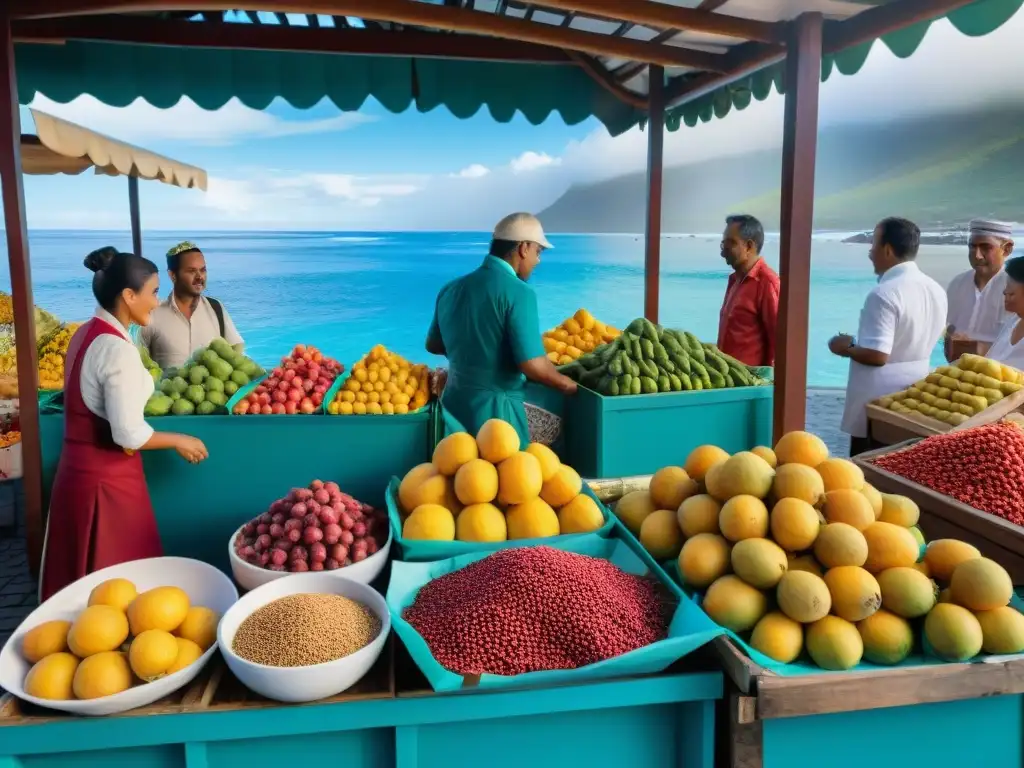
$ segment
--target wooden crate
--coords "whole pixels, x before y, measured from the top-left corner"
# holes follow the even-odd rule
[[[854,457],[853,461],[863,470],[866,480],[882,492],[903,495],[913,500],[921,510],[920,527],[927,540],[950,538],[960,539],[978,548],[985,556],[998,562],[1007,569],[1015,586],[1024,585],[1024,528],[982,511],[880,468],[870,462],[871,458],[891,453],[910,447],[919,441],[915,439]]]
[[[933,435],[966,429],[996,422],[1014,412],[1021,412],[1024,407],[1024,389],[1006,397],[955,427],[946,423],[918,413],[906,414],[893,411],[873,403],[866,405],[870,436],[877,442],[889,447],[916,437],[929,437]]]
[[[729,752],[719,764],[734,768],[791,768],[790,756],[776,753],[788,739],[770,731],[778,728],[783,719],[801,721],[784,723],[786,735],[801,728],[809,737],[825,741],[835,738],[834,748],[859,749],[856,737],[849,735],[858,731],[857,713],[886,708],[885,718],[890,722],[888,733],[875,733],[873,738],[885,743],[892,739],[905,741],[900,722],[929,716],[937,733],[957,728],[955,710],[933,707],[910,710],[924,704],[937,705],[961,702],[963,707],[973,707],[974,701],[1002,696],[1009,709],[1024,695],[1024,657],[992,657],[979,663],[958,663],[864,671],[780,676],[754,663],[730,639],[720,638],[713,646],[732,685],[723,704],[728,708]],[[892,755],[877,754],[870,764],[886,768],[893,764]],[[936,768],[961,768],[956,759],[944,763],[933,756],[928,763]],[[1015,733],[1003,734],[1006,743],[1019,745],[1024,736],[1019,727]],[[817,750],[807,760],[807,765],[828,765]],[[920,741],[910,737],[908,749],[924,749]],[[934,748],[941,755],[941,745]]]

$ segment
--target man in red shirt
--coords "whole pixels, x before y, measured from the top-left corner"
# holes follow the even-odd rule
[[[780,277],[760,256],[764,241],[764,231],[760,222],[751,215],[728,216],[720,248],[722,256],[734,272],[729,278],[720,316],[717,346],[724,352],[750,366],[774,366],[776,328],[780,288]]]

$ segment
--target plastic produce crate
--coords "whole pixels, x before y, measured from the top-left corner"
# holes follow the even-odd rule
[[[667,465],[681,465],[692,449],[703,444],[715,444],[732,453],[772,443],[773,386],[758,386],[694,392],[679,392],[607,397],[581,387],[575,396],[566,398],[563,430],[565,445],[563,460],[588,479],[650,474]]]

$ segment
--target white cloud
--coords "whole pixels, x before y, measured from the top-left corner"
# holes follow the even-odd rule
[[[476,179],[484,177],[490,173],[490,168],[478,163],[474,163],[451,175],[453,177],[471,179]]]
[[[56,102],[38,94],[29,106],[84,126],[103,134],[132,143],[142,143],[162,141],[177,141],[209,145],[227,145],[257,138],[269,138],[342,131],[373,121],[375,117],[357,112],[346,112],[332,117],[306,121],[292,120],[252,109],[233,98],[217,111],[204,110],[187,98],[183,98],[174,106],[165,110],[159,109],[140,99],[125,108],[110,107],[88,95],[82,96],[66,104]]]
[[[561,164],[561,159],[551,156],[546,153],[539,153],[531,151],[525,151],[510,162],[510,168],[512,172],[517,174],[530,172],[551,166],[556,166]]]

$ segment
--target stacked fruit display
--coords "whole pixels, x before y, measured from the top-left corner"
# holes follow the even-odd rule
[[[157,391],[146,404],[145,412],[147,416],[178,415],[207,415],[224,413],[228,399],[253,378],[262,376],[264,372],[255,362],[234,350],[223,338],[217,338],[207,347],[196,352],[191,361],[179,369],[171,368],[164,371]]]
[[[142,347],[138,347],[139,354],[143,364],[156,383],[160,381],[162,377],[162,372],[160,367],[151,357],[148,351]]]
[[[604,395],[633,395],[675,391],[703,390],[747,386],[762,383],[747,366],[723,353],[712,344],[703,344],[690,332],[666,329],[640,317],[631,323],[623,334],[562,368],[562,372],[583,386]]]
[[[38,350],[38,366],[39,388],[43,390],[56,390],[64,388],[65,361],[70,340],[81,324],[77,323],[70,323],[58,328]]]
[[[549,359],[558,366],[570,363],[599,346],[612,341],[622,335],[620,331],[595,319],[591,313],[582,307],[572,316],[553,329],[545,332],[542,338],[544,347]]]
[[[421,364],[412,364],[404,358],[388,350],[382,345],[377,345],[352,367],[351,374],[327,408],[327,412],[332,415],[402,415],[426,406],[431,394],[428,366]]]
[[[30,696],[50,700],[94,699],[119,693],[135,685],[144,684],[182,670],[195,662],[215,643],[219,616],[208,608],[191,605],[187,594],[176,586],[162,586],[139,593],[131,581],[119,578],[105,581],[92,590],[85,608],[71,621],[48,621],[33,628],[23,636],[21,654],[32,666],[26,676],[24,689]]]
[[[703,592],[702,607],[720,625],[744,636],[752,647],[778,662],[791,663],[805,653],[819,667],[831,670],[850,669],[863,659],[878,664],[898,664],[914,651],[919,620],[927,651],[943,660],[964,661],[982,652],[1005,653],[1024,651],[1024,616],[1009,605],[1013,586],[1004,569],[969,545],[953,540],[934,541],[922,554],[925,539],[917,527],[919,508],[907,497],[880,493],[865,481],[859,466],[829,455],[826,445],[814,435],[795,431],[784,436],[774,449],[763,447],[731,456],[713,445],[694,449],[683,467],[666,467],[653,476],[650,491],[627,494],[615,511],[656,559],[676,558],[685,585]],[[950,588],[940,596],[937,583]]]
[[[316,347],[297,345],[290,354],[282,358],[280,365],[246,397],[239,401],[233,408],[234,415],[279,415],[312,414],[319,409],[328,390],[334,381],[344,371],[344,366],[334,359],[324,356]]]
[[[0,373],[17,374],[15,341],[13,330],[13,306],[11,296],[0,292],[0,345]],[[44,350],[52,338],[62,330],[61,321],[54,315],[36,306],[34,310],[35,341],[40,361],[44,356]],[[47,369],[45,373],[48,381],[53,381],[57,378]],[[63,366],[63,358],[66,353],[66,341],[60,351]],[[72,334],[79,324],[71,324]],[[45,371],[40,367],[40,379]],[[63,388],[63,378],[57,388]],[[53,352],[57,349],[52,348],[46,351]],[[52,358],[49,363],[53,363]]]
[[[287,496],[273,502],[265,513],[247,523],[239,532],[234,541],[235,552],[240,558],[253,565],[273,571],[295,573],[313,571],[334,570],[359,562],[376,553],[387,536],[387,522],[386,515],[342,492],[336,483],[314,480],[307,488],[294,488]]]
[[[1024,385],[1024,373],[993,360],[966,353],[953,365],[939,367],[925,378],[906,389],[878,399],[875,404],[898,413],[923,415],[953,426],[959,425],[1006,397],[1019,391]]]
[[[491,542],[551,537],[563,534],[592,532],[601,527],[605,521],[599,505],[583,491],[581,478],[571,467],[562,464],[551,449],[533,442],[522,451],[519,435],[511,425],[499,419],[491,419],[481,427],[476,437],[464,432],[449,435],[436,446],[431,462],[414,467],[402,480],[398,490],[398,499],[403,518],[402,537],[408,540]]]

